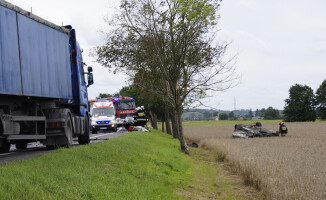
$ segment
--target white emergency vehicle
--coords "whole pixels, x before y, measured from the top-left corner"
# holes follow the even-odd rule
[[[91,114],[91,127],[92,133],[96,133],[100,130],[108,131],[106,130],[108,130],[116,132],[117,130],[117,125],[115,109],[112,101],[108,100],[96,100],[92,105],[90,110]]]

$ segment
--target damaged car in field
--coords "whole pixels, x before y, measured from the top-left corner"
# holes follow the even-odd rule
[[[262,124],[259,122],[255,123],[257,124],[236,124],[235,127],[234,131],[232,135],[233,138],[244,138],[261,137],[268,137],[279,136],[279,133],[271,130],[268,130],[262,127]]]

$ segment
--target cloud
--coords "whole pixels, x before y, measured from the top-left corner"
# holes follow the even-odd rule
[[[236,5],[240,7],[243,7],[251,10],[255,10],[259,9],[259,5],[258,5],[257,1],[253,0],[238,0],[237,2],[236,0]]]
[[[206,105],[223,109],[233,109],[234,96],[237,100],[237,108],[266,108],[270,106],[281,109],[284,105],[284,99],[288,98],[288,91],[291,86],[297,83],[310,85],[315,91],[325,78],[326,70],[326,25],[325,21],[326,17],[326,1],[322,0],[305,1],[301,0],[275,1],[247,0],[230,0],[222,2],[220,11],[221,17],[219,24],[220,31],[218,40],[225,40],[231,42],[227,55],[238,55],[237,65],[239,74],[244,74],[241,85],[217,95],[209,100]],[[94,57],[88,56],[91,48],[105,43],[105,38],[97,32],[102,29],[107,30],[109,29],[103,18],[107,15],[111,17],[119,3],[119,0],[99,0],[92,2],[88,0],[59,0],[53,1],[31,0],[27,1],[15,0],[7,0],[29,11],[33,6],[33,13],[59,25],[63,24],[70,24],[77,30],[77,38],[84,51],[83,58],[87,64],[94,67],[94,85],[89,87],[89,98],[95,98],[100,93],[114,93],[127,84],[127,76],[120,74],[113,74],[96,62]]]

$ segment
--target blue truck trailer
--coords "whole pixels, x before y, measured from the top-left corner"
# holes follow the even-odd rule
[[[76,40],[76,32],[70,25],[62,27],[54,24],[5,1],[0,0],[0,153],[9,152],[11,144],[15,144],[17,149],[25,149],[28,143],[38,141],[42,143],[51,149],[57,146],[71,146],[74,137],[78,137],[79,144],[89,144],[89,109],[87,87],[93,83],[92,67],[86,69],[86,65],[83,61],[81,48]]]

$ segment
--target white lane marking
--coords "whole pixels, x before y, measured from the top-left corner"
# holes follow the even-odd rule
[[[0,154],[0,156],[9,155],[17,153],[15,152],[10,152],[8,153],[4,153]]]
[[[97,134],[96,136],[90,137],[90,139],[98,138],[99,137],[111,134],[113,134],[112,131],[111,133],[99,134],[101,135]]]

